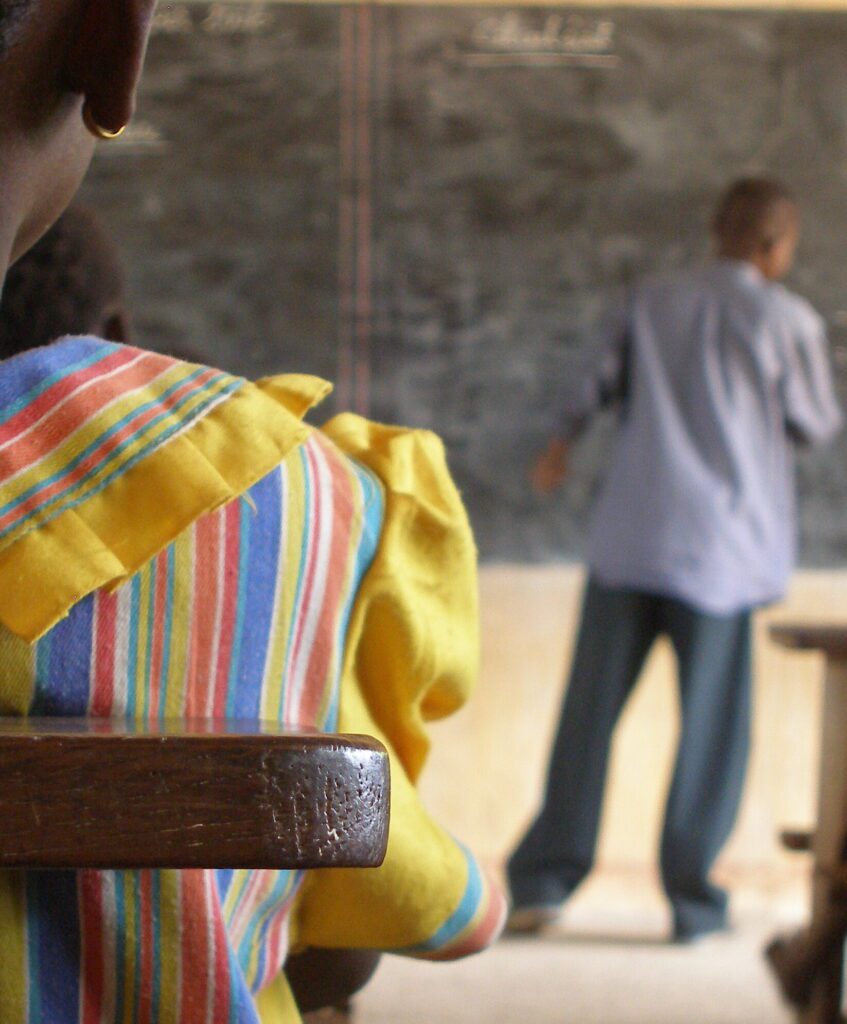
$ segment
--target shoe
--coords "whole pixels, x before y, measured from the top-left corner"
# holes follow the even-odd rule
[[[729,923],[725,922],[697,930],[690,930],[675,928],[671,940],[672,944],[693,946],[698,944],[702,941],[711,938],[724,937],[732,933],[733,929]]]
[[[554,905],[540,905],[514,908],[509,914],[505,928],[506,934],[530,936],[539,934],[557,921],[561,912],[559,907]]]

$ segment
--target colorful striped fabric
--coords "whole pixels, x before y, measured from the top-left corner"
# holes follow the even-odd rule
[[[500,933],[505,923],[508,907],[501,888],[490,872],[480,866],[470,851],[462,847],[466,862],[467,878],[465,889],[459,904],[453,913],[435,933],[424,942],[402,950],[406,955],[436,961],[447,961],[467,956],[486,948]]]
[[[0,548],[90,497],[231,395],[245,382],[241,378],[139,349],[82,338],[68,340],[54,350],[42,350],[42,357],[35,361],[28,353],[4,363],[0,386]]]
[[[17,686],[29,688],[30,715],[89,715],[153,720],[181,716],[256,718],[332,731],[337,719],[341,658],[352,599],[376,549],[383,513],[381,486],[371,473],[345,458],[317,433],[245,496],[202,518],[118,591],[92,593],[35,645],[16,649]],[[0,932],[6,947],[0,966],[0,1013],[3,1021],[159,1024],[247,1024],[258,1020],[253,995],[279,974],[287,952],[287,913],[300,881],[297,874],[261,871],[0,874]]]
[[[374,461],[342,430],[335,440],[303,428],[298,418],[323,386],[305,378],[275,378],[255,386],[216,371],[89,339],[71,339],[0,364],[0,534],[0,588],[16,595],[36,583],[46,608],[62,545],[104,543],[104,506],[112,521],[130,522],[143,486],[144,538],[168,537],[156,554],[115,589],[92,589],[85,571],[68,615],[30,644],[0,624],[0,713],[128,718],[155,721],[166,717],[251,718],[332,732],[338,727],[381,735],[392,753],[395,803],[387,865],[372,872],[319,872],[303,895],[299,873],[259,871],[0,872],[0,1021],[4,1024],[265,1024],[298,1020],[279,978],[288,950],[290,921],[308,941],[308,919],[319,944],[389,947],[429,959],[450,958],[480,949],[496,937],[505,909],[503,897],[470,856],[426,817],[398,753],[405,724],[417,719],[423,692],[446,687],[433,706],[454,706],[474,675],[474,543],[435,438],[382,430],[385,450]],[[202,484],[214,500],[185,527],[160,498]],[[406,626],[385,626],[392,590],[402,594]],[[403,644],[409,630],[429,637],[426,656]],[[86,560],[68,550],[63,587]],[[432,527],[414,511],[428,506],[415,492],[429,489]],[[50,567],[37,582],[20,575],[25,565]]]

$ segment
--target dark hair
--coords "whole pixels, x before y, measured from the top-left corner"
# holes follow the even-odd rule
[[[772,248],[798,222],[798,209],[793,195],[784,184],[774,179],[750,177],[736,180],[727,189],[718,204],[713,217],[712,226],[723,251],[729,255],[747,257]]]
[[[110,237],[92,210],[82,206],[72,206],[42,239],[9,269],[0,299],[0,358],[7,358],[25,350],[47,344],[64,335],[93,333],[99,329],[107,317],[122,310],[124,295],[124,278],[118,253]]]
[[[35,8],[37,0],[0,0],[0,59],[2,59],[13,44],[26,18]]]

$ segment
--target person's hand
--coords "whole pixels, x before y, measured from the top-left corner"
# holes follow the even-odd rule
[[[566,479],[569,466],[569,456],[570,446],[567,441],[560,439],[554,439],[537,459],[532,470],[531,479],[534,490],[540,494],[548,494],[555,490]]]

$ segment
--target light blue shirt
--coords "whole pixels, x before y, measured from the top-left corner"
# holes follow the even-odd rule
[[[720,259],[702,269],[650,279],[636,287],[607,342],[594,353],[590,368],[576,379],[564,400],[563,435],[573,437],[597,407],[622,398],[621,421],[608,471],[592,516],[588,559],[591,572],[604,584],[676,597],[705,612],[724,616],[781,598],[795,560],[796,526],[793,445],[825,442],[834,436],[843,421],[834,391],[824,323],[807,302],[766,279],[749,263]]]

